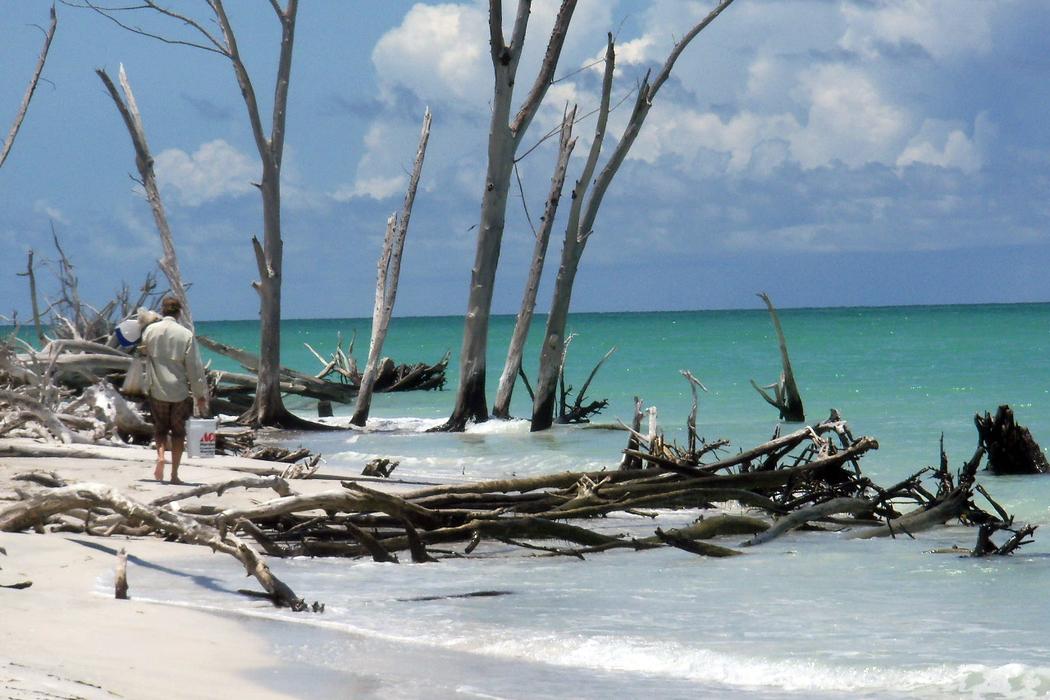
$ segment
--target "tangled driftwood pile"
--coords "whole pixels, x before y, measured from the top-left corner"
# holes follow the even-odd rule
[[[362,375],[350,354],[342,352],[341,341],[331,360],[325,362],[311,346],[306,346],[326,365],[320,373],[311,375],[284,367],[280,369],[282,392],[330,402],[349,403],[355,400],[361,385]],[[239,414],[251,407],[254,396],[259,358],[250,352],[198,335],[198,341],[206,348],[236,361],[247,373],[236,373],[221,371],[210,372],[209,376],[215,387],[213,394],[213,408],[231,414]],[[382,358],[377,371],[375,391],[380,393],[440,389],[445,385],[445,373],[450,356],[447,352],[442,359],[433,364],[397,364],[389,358]]]
[[[64,484],[58,476],[30,478],[38,487],[0,511],[0,530],[72,530],[94,534],[161,535],[208,546],[236,557],[276,603],[304,610],[305,602],[271,574],[257,549],[271,556],[369,556],[376,560],[394,562],[406,551],[414,562],[432,562],[442,558],[470,556],[483,541],[507,543],[548,556],[582,557],[611,549],[642,550],[669,545],[706,556],[735,556],[799,528],[823,531],[849,530],[848,537],[907,536],[952,521],[981,527],[972,556],[1010,553],[1027,542],[1035,527],[1020,526],[974,482],[985,451],[981,447],[955,476],[943,451],[940,467],[923,469],[899,483],[883,488],[864,476],[859,462],[878,443],[870,437],[854,438],[845,422],[833,414],[830,420],[783,435],[751,449],[717,458],[717,448],[697,440],[681,448],[658,436],[651,440],[632,430],[628,459],[619,470],[570,472],[517,479],[428,487],[397,494],[379,491],[345,479],[340,488],[299,496],[280,476],[252,477],[191,490],[143,504],[100,484]],[[254,505],[233,507],[196,504],[188,500],[203,493],[220,493],[234,487],[274,489],[278,496]],[[633,515],[650,524],[652,535],[610,534],[593,525],[611,512]],[[700,517],[689,527],[663,528],[658,521],[667,511],[693,509]],[[724,513],[703,517],[717,503],[745,507],[747,515]],[[975,492],[984,495],[993,511],[982,510],[974,502]],[[998,546],[990,539],[1000,529],[1012,535]]]

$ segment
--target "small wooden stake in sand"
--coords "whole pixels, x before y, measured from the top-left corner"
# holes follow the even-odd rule
[[[126,550],[122,547],[117,556],[115,588],[115,599],[128,600],[128,586],[126,573],[127,561],[127,555]]]

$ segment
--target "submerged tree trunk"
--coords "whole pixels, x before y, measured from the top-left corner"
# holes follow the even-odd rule
[[[392,314],[397,291],[402,255],[416,192],[428,143],[431,121],[431,113],[427,108],[423,120],[422,130],[412,173],[407,189],[400,221],[395,213],[389,218],[383,248],[378,265],[376,293],[369,355],[362,378],[354,412],[350,423],[362,427],[366,424],[377,376],[377,368]]]
[[[509,121],[517,69],[524,43],[531,6],[530,0],[519,0],[511,41],[506,43],[502,28],[502,0],[489,0],[490,54],[494,71],[494,89],[488,146],[488,161],[474,265],[472,269],[460,362],[460,380],[454,409],[449,419],[440,429],[462,431],[468,420],[483,421],[489,417],[485,390],[487,339],[492,298],[505,221],[506,207],[516,151],[552,81],[577,0],[562,0],[542,65],[528,96],[513,121]]]
[[[510,418],[510,404],[515,383],[520,372],[525,342],[530,328],[547,249],[564,183],[568,162],[576,142],[572,137],[572,128],[577,111],[575,107],[563,116],[558,156],[540,230],[537,234],[533,257],[520,309],[516,321],[492,412],[498,418]]]
[[[766,387],[760,387],[755,381],[751,380],[752,385],[766,401],[779,410],[780,418],[789,422],[801,422],[805,421],[803,403],[794,377],[788,353],[786,339],[774,306],[767,294],[763,292],[758,295],[765,303],[770,313],[777,337],[782,363],[782,373],[778,382]],[[771,398],[765,389],[774,389],[775,396]]]
[[[548,429],[553,424],[557,397],[557,383],[565,346],[565,332],[575,277],[589,231],[581,226],[581,213],[589,186],[600,155],[608,119],[615,62],[614,44],[610,33],[607,38],[607,47],[600,105],[593,139],[586,163],[580,177],[576,182],[572,194],[572,203],[565,230],[560,263],[542,345],[533,404],[530,430],[537,431]]]
[[[996,474],[1037,474],[1050,473],[1050,466],[1041,448],[1035,441],[1028,428],[1017,423],[1012,410],[1008,405],[1000,405],[994,418],[987,411],[983,417],[977,413],[974,418],[980,444],[986,449],[988,456],[988,469]]]
[[[603,84],[599,120],[588,161],[573,193],[574,205],[566,229],[561,262],[542,348],[532,416],[531,431],[547,430],[553,424],[558,366],[564,348],[565,334],[573,287],[578,266],[604,196],[642,127],[657,93],[669,76],[677,59],[686,46],[734,0],[720,0],[717,6],[692,28],[676,43],[655,79],[650,84],[648,74],[640,86],[631,116],[615,150],[591,186],[591,178],[601,151],[612,86],[612,71],[615,60],[612,35],[609,35],[606,57],[606,72]]]

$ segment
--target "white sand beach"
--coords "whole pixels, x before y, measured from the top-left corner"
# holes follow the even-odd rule
[[[146,598],[165,598],[162,591],[136,591],[133,567],[129,567],[130,601],[100,593],[100,581],[113,580],[117,551],[123,546],[136,559],[173,568],[192,558],[209,558],[218,567],[238,567],[238,562],[198,546],[166,542],[157,538],[97,537],[68,534],[0,533],[0,545],[7,553],[0,556],[0,585],[31,581],[32,586],[19,590],[0,587],[0,698],[270,698],[295,697],[273,690],[275,674],[281,673],[281,663],[269,655],[266,639],[250,632],[238,618],[188,608],[135,601],[137,593]],[[15,488],[34,488],[24,482],[11,481],[14,475],[35,470],[53,471],[68,482],[94,482],[109,485],[138,500],[147,501],[187,487],[155,482],[151,478],[153,454],[152,450],[53,446],[55,454],[95,452],[107,458],[67,457],[0,457],[0,499],[12,498]],[[223,481],[245,475],[230,467],[272,468],[274,464],[231,457],[185,460],[180,476],[190,484]],[[238,489],[224,494],[223,502],[268,498],[269,494]],[[296,481],[296,490],[332,488],[332,483]],[[0,500],[0,511],[10,502]]]

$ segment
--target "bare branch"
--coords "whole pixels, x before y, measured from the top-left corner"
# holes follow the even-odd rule
[[[553,80],[554,75],[576,5],[576,0],[563,0],[555,21],[540,70],[532,87],[511,125],[516,145],[520,142]],[[511,48],[520,56],[521,48],[515,26],[516,33]],[[521,33],[521,41],[524,37],[524,27]]]
[[[189,17],[173,11],[156,3],[152,0],[146,0],[142,5],[120,6],[103,6],[87,0],[76,2],[72,0],[61,0],[65,5],[82,9],[90,9],[109,20],[126,31],[171,45],[187,46],[229,57],[228,48],[198,22]],[[181,22],[203,36],[208,43],[202,43],[174,38],[148,31],[138,26],[131,25],[119,19],[114,13],[119,12],[130,12],[148,9]]]
[[[57,26],[57,17],[54,5],[53,4],[50,13],[51,22],[45,36],[45,40],[34,71],[13,124],[0,152],[0,167],[2,167],[14,143],[15,139],[27,112],[28,107],[40,78]]]

